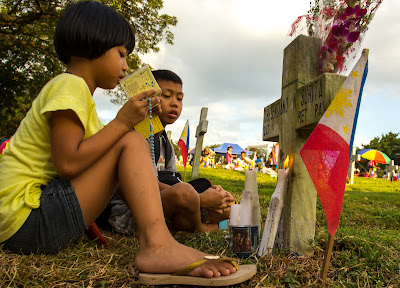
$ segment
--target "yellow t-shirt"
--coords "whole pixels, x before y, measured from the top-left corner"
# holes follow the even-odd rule
[[[20,124],[19,128],[9,142],[9,147],[4,154],[0,163],[0,242],[5,241],[17,232],[29,216],[31,210],[39,207],[41,192],[40,185],[46,185],[57,176],[52,159],[50,137],[50,119],[52,111],[63,110],[73,110],[79,118],[85,130],[84,140],[98,132],[102,126],[95,109],[95,103],[86,82],[81,78],[68,73],[62,73],[47,83],[33,102],[31,108]]]

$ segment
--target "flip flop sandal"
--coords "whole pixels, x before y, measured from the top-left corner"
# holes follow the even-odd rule
[[[194,262],[182,270],[173,274],[161,274],[139,273],[139,280],[142,284],[149,285],[186,285],[209,286],[226,286],[241,283],[249,279],[256,274],[257,270],[256,265],[237,265],[232,258],[222,256],[203,256],[205,258]],[[189,276],[185,275],[208,260],[221,260],[229,262],[236,268],[236,272],[227,276],[222,276],[209,278]]]

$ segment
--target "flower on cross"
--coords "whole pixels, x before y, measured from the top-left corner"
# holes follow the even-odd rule
[[[301,25],[301,21],[305,19],[308,35],[315,36],[322,40],[322,46],[319,53],[319,69],[321,73],[330,72],[339,73],[347,70],[347,66],[353,61],[360,46],[370,23],[377,9],[383,0],[315,0],[315,4],[310,9],[307,15],[300,16],[293,24],[289,37],[304,29]]]

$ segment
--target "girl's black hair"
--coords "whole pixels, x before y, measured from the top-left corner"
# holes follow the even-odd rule
[[[92,60],[100,57],[110,49],[116,46],[123,46],[127,48],[128,54],[133,51],[135,44],[135,37],[134,32],[128,21],[113,9],[103,4],[93,1],[84,1],[71,5],[64,13],[60,19],[55,32],[54,42],[55,48],[60,60],[66,64],[70,61],[71,56],[83,57]]]
[[[183,84],[181,79],[178,75],[173,72],[169,70],[153,70],[152,73],[154,77],[157,81],[161,80],[175,82],[173,83],[179,84],[182,86]]]

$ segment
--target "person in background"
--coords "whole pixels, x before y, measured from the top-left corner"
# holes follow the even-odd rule
[[[202,152],[200,163],[200,167],[204,168],[208,168],[209,167],[210,155],[211,157],[210,148],[206,146]]]
[[[273,145],[272,152],[272,161],[273,169],[276,171],[278,171],[279,159],[279,143],[277,142]]]
[[[228,170],[231,170],[232,166],[232,160],[233,156],[232,151],[233,149],[231,145],[228,145],[226,154],[227,166],[226,166]]]
[[[253,159],[252,159],[247,156],[246,155],[246,151],[243,150],[241,153],[241,158],[244,163],[244,166],[248,166],[252,168],[253,167],[255,166],[256,154],[256,152],[254,152],[253,157]]]

